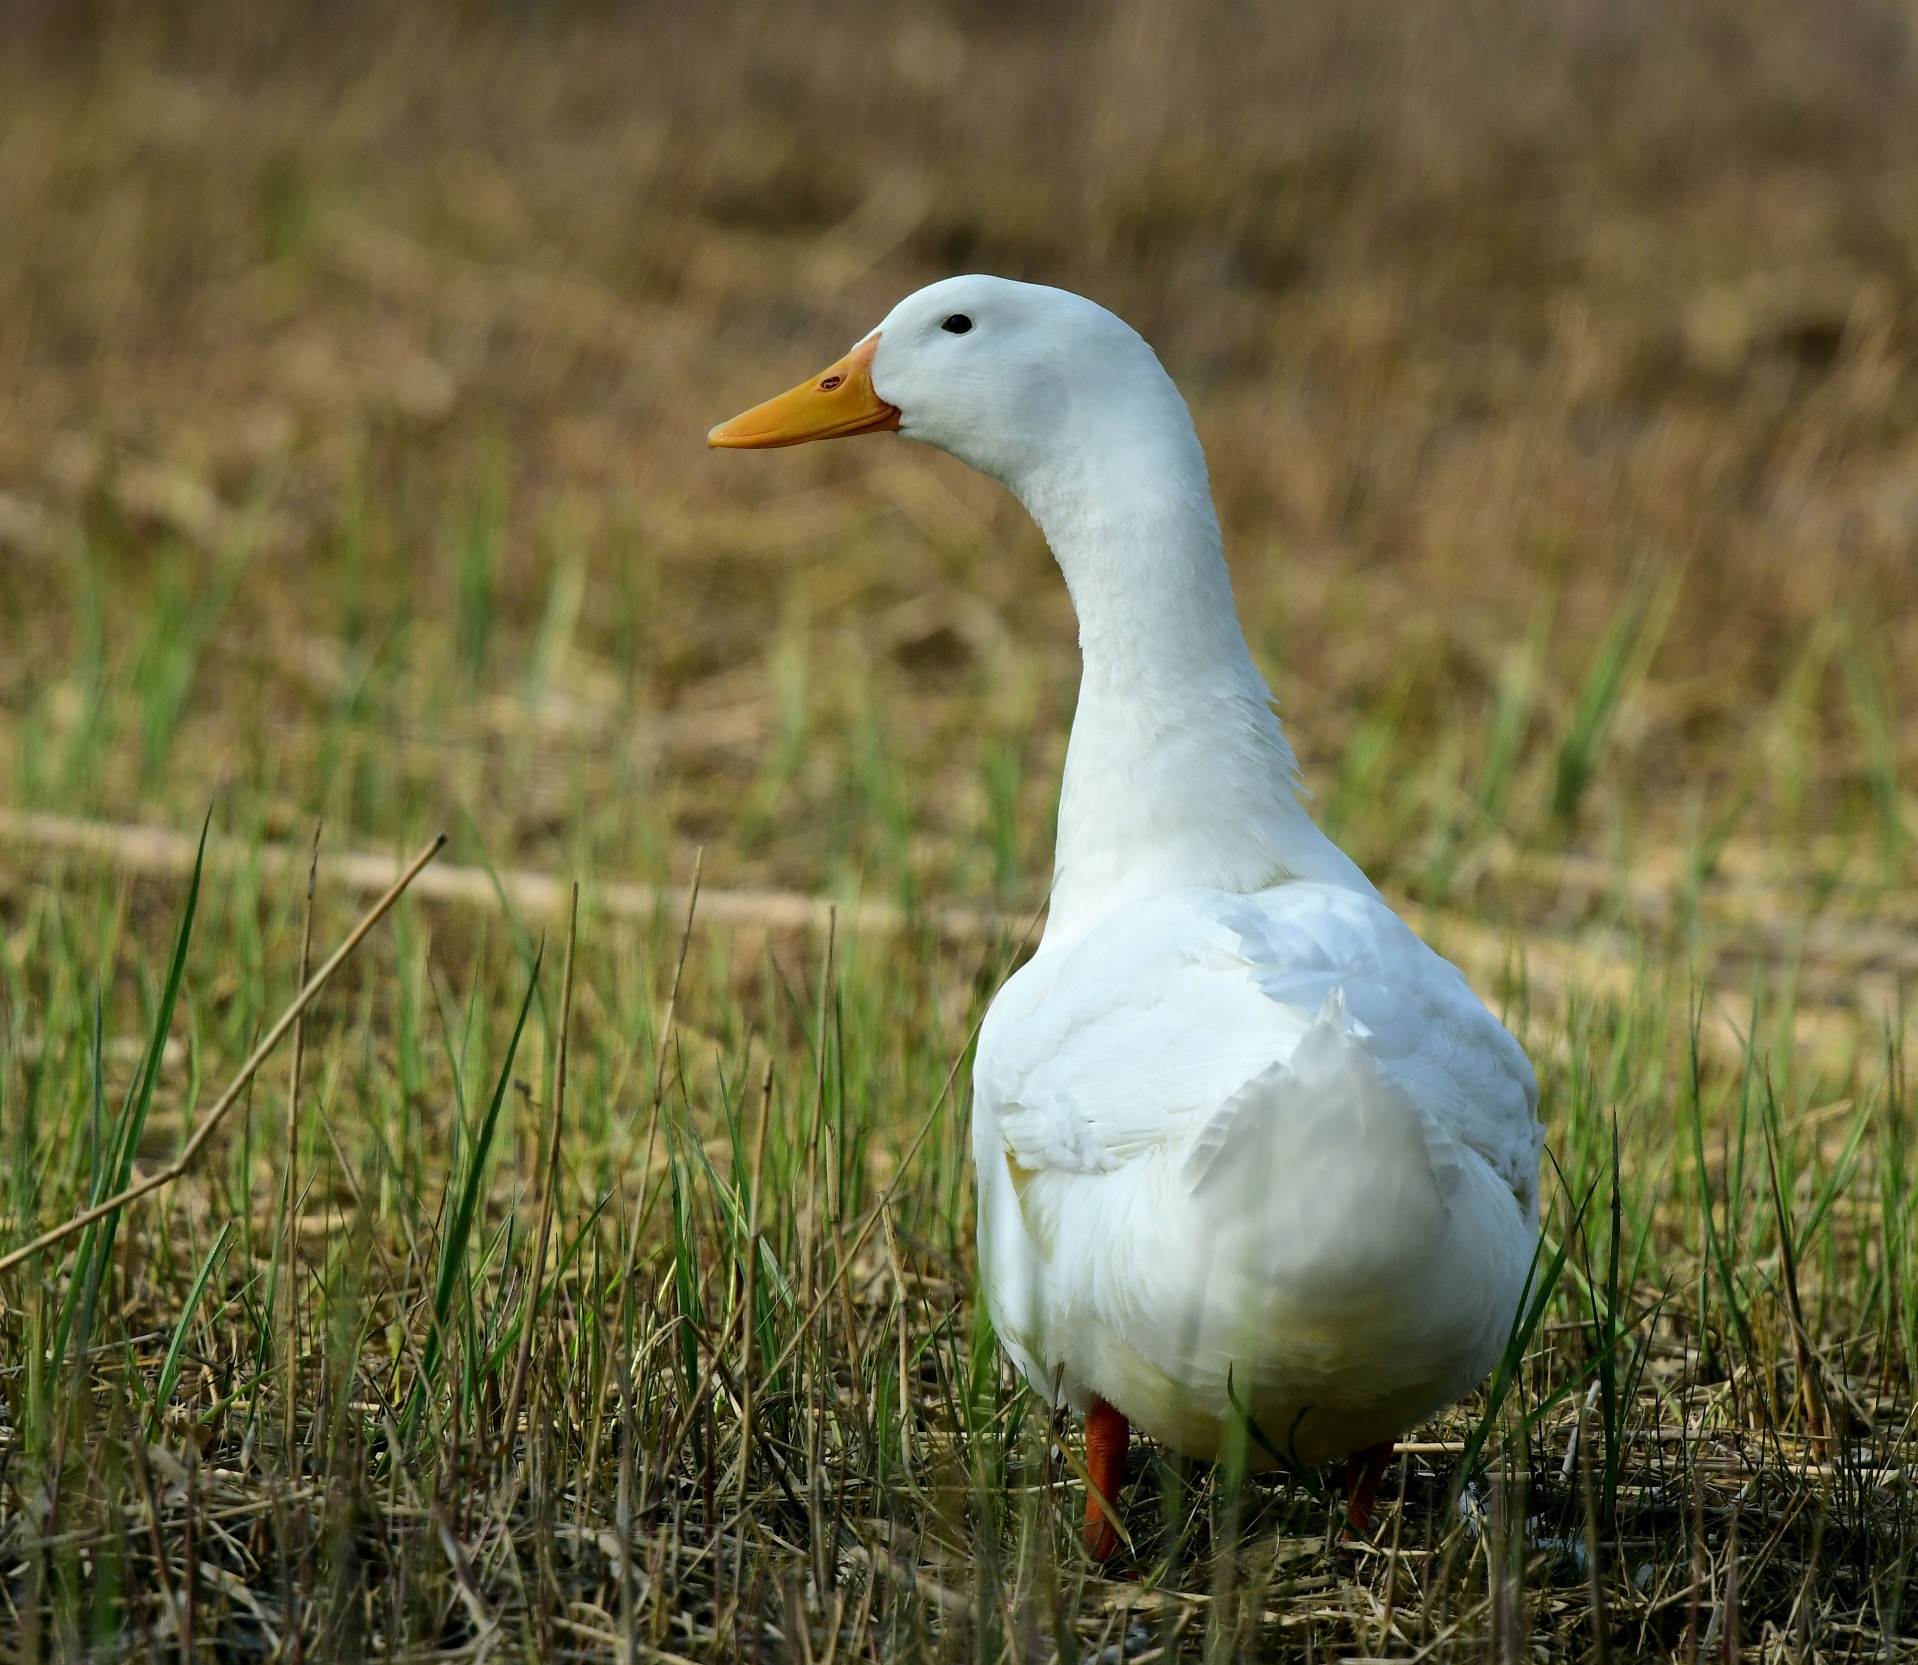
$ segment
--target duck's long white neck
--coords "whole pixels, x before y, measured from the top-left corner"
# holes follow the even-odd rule
[[[1373,892],[1360,870],[1312,823],[1298,800],[1294,759],[1237,618],[1203,457],[1182,400],[1167,378],[1161,397],[1116,419],[1098,418],[1080,443],[1060,446],[1009,482],[1042,528],[1066,579],[1079,618],[1083,673],[1063,778],[1047,945],[1056,949],[1080,937],[1125,902],[1185,884],[1249,892],[1289,878],[1327,881]]]

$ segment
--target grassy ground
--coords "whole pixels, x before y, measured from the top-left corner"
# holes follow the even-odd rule
[[[309,841],[322,824],[314,961],[435,829],[451,845],[327,989],[260,1074],[181,1180],[0,1276],[0,1657],[556,1658],[1896,1657],[1911,1589],[1916,1130],[1902,1065],[1918,902],[1909,837],[1918,698],[1918,260],[1907,206],[1918,160],[1910,19],[1891,8],[1474,2],[1454,7],[547,6],[11,8],[0,34],[0,1254],[175,1154],[300,984]],[[955,268],[1065,282],[1115,305],[1157,342],[1206,439],[1247,631],[1279,692],[1322,819],[1513,1024],[1539,1066],[1550,1129],[1547,1284],[1501,1386],[1411,1437],[1370,1541],[1341,1542],[1328,1477],[1246,1477],[1145,1453],[1125,1500],[1132,1553],[1102,1574],[1078,1555],[1073,1443],[1010,1378],[973,1303],[965,1067],[972,1029],[1041,905],[1075,669],[1070,612],[1042,544],[997,489],[892,439],[746,459],[703,453],[705,427],[834,357],[906,289]],[[212,806],[204,872],[141,827],[196,838]],[[569,1007],[566,887],[582,885]]]

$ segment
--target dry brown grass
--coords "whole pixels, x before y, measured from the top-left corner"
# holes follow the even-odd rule
[[[114,1351],[33,1375],[75,1295],[68,1262],[1,1290],[0,1582],[38,1656],[178,1643],[189,1533],[206,1567],[198,1640],[223,1652],[684,1649],[1021,1655],[1112,1647],[1149,1607],[1154,1647],[1281,1650],[1593,1648],[1569,1399],[1507,1464],[1484,1540],[1440,1514],[1458,1420],[1414,1454],[1399,1551],[1330,1548],[1312,1495],[1267,1488],[1245,1503],[1243,1568],[1217,1476],[1136,1517],[1147,1583],[1102,1584],[1050,1553],[1059,1471],[971,1325],[962,1126],[949,1105],[880,1233],[874,1209],[1008,947],[907,929],[823,972],[820,941],[743,920],[695,934],[672,1019],[679,901],[634,886],[705,883],[988,920],[1039,905],[1076,664],[1064,589],[1016,506],[947,459],[886,439],[743,459],[704,451],[707,425],[833,357],[907,289],[954,270],[992,270],[1087,291],[1140,327],[1188,394],[1208,450],[1242,609],[1329,825],[1518,1023],[1540,1065],[1569,1196],[1610,1195],[1608,1111],[1622,1113],[1626,1234],[1649,1258],[1607,1285],[1603,1220],[1526,1368],[1534,1396],[1594,1363],[1611,1299],[1644,1343],[1597,1481],[1619,1655],[1719,1645],[1864,1657],[1895,1638],[1906,1584],[1911,1165],[1898,1052],[1918,907],[1908,834],[1918,739],[1918,66],[1908,14],[1888,6],[1485,0],[1442,6],[856,4],[263,6],[15,5],[0,12],[0,1106],[8,1172],[1,1250],[87,1195],[94,989],[109,1117],[148,1027],[182,890],[136,824],[196,828],[210,800],[227,838],[140,1158],[167,1156],[293,980],[303,843],[322,814],[340,882],[320,902],[337,935],[359,875],[446,824],[462,866],[317,1018],[299,1229],[309,1297],[293,1450],[279,1440],[278,1329],[257,1310],[285,1216],[264,1131],[126,1229],[98,1320]],[[455,1382],[423,1370],[441,1223],[524,990],[538,917],[581,875],[580,1075],[556,1240],[617,1192],[555,1290],[533,1371],[547,1408],[505,1452],[472,1437],[506,1391],[487,1355],[521,1299],[558,1017],[553,964],[482,1196],[469,1301]],[[762,1406],[765,1450],[748,1461],[731,1377],[742,1283],[733,1133],[775,1058],[772,1339],[798,1349]],[[201,1259],[226,1221],[235,1230],[151,1445],[133,1431]],[[872,1231],[803,1343],[791,1289],[831,1291],[829,1216]],[[1777,1227],[1841,1177],[1800,1252],[1805,1328],[1794,1327]],[[904,1472],[879,1389],[908,1341],[917,1353]],[[1548,1547],[1502,1571],[1523,1469]],[[707,1495],[737,1454],[744,1511]]]
[[[254,687],[291,744],[339,692],[344,629],[403,613],[437,630],[451,598],[449,538],[499,474],[498,654],[522,661],[563,550],[582,560],[584,591],[550,719],[617,746],[634,690],[645,773],[669,772],[678,839],[714,841],[774,724],[767,658],[784,630],[815,670],[857,655],[902,721],[919,819],[951,825],[953,781],[986,706],[1050,763],[1071,689],[1070,617],[1037,538],[997,491],[905,443],[821,448],[758,464],[702,453],[707,423],[831,354],[908,288],[957,266],[1044,279],[1094,292],[1146,331],[1192,398],[1209,448],[1244,607],[1322,792],[1367,716],[1388,708],[1415,740],[1482,709],[1510,650],[1535,630],[1547,645],[1536,722],[1563,720],[1603,626],[1639,565],[1680,578],[1670,622],[1621,726],[1613,821],[1674,843],[1693,804],[1743,803],[1741,824],[1772,831],[1850,826],[1868,813],[1867,765],[1841,667],[1854,654],[1876,667],[1891,712],[1913,707],[1911,243],[1905,200],[1918,156],[1900,21],[1871,7],[1492,5],[1435,8],[747,8],[723,12],[420,7],[245,16],[221,7],[13,17],[0,96],[0,482],[6,543],[7,708],[41,696],[76,629],[62,555],[76,517],[104,540],[111,602],[138,603],[168,535],[207,545],[262,501],[266,543],[222,622],[188,715],[217,725],[223,690]],[[800,794],[753,870],[817,885],[816,815]],[[164,797],[189,807],[229,768],[216,726],[173,757]],[[563,843],[539,794],[486,816],[501,851]],[[431,798],[486,797],[441,758],[417,764]]]

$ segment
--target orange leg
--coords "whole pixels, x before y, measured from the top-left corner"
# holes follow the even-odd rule
[[[1351,1454],[1346,1460],[1347,1514],[1350,1530],[1362,1534],[1367,1531],[1372,1507],[1385,1472],[1394,1454],[1394,1442],[1389,1440]]]
[[[1115,1508],[1124,1479],[1129,1443],[1129,1425],[1126,1417],[1102,1399],[1095,1399],[1085,1421],[1085,1445],[1087,1469],[1098,1489]],[[1093,1559],[1104,1560],[1115,1554],[1120,1546],[1120,1537],[1090,1488],[1087,1494],[1083,1534],[1084,1548]]]

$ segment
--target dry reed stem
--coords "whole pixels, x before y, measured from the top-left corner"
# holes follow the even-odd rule
[[[172,1182],[188,1170],[203,1145],[238,1100],[264,1062],[335,973],[444,846],[448,836],[440,832],[400,874],[308,982],[265,1035],[171,1164],[97,1205],[84,1210],[0,1258],[0,1274],[105,1217]]]

